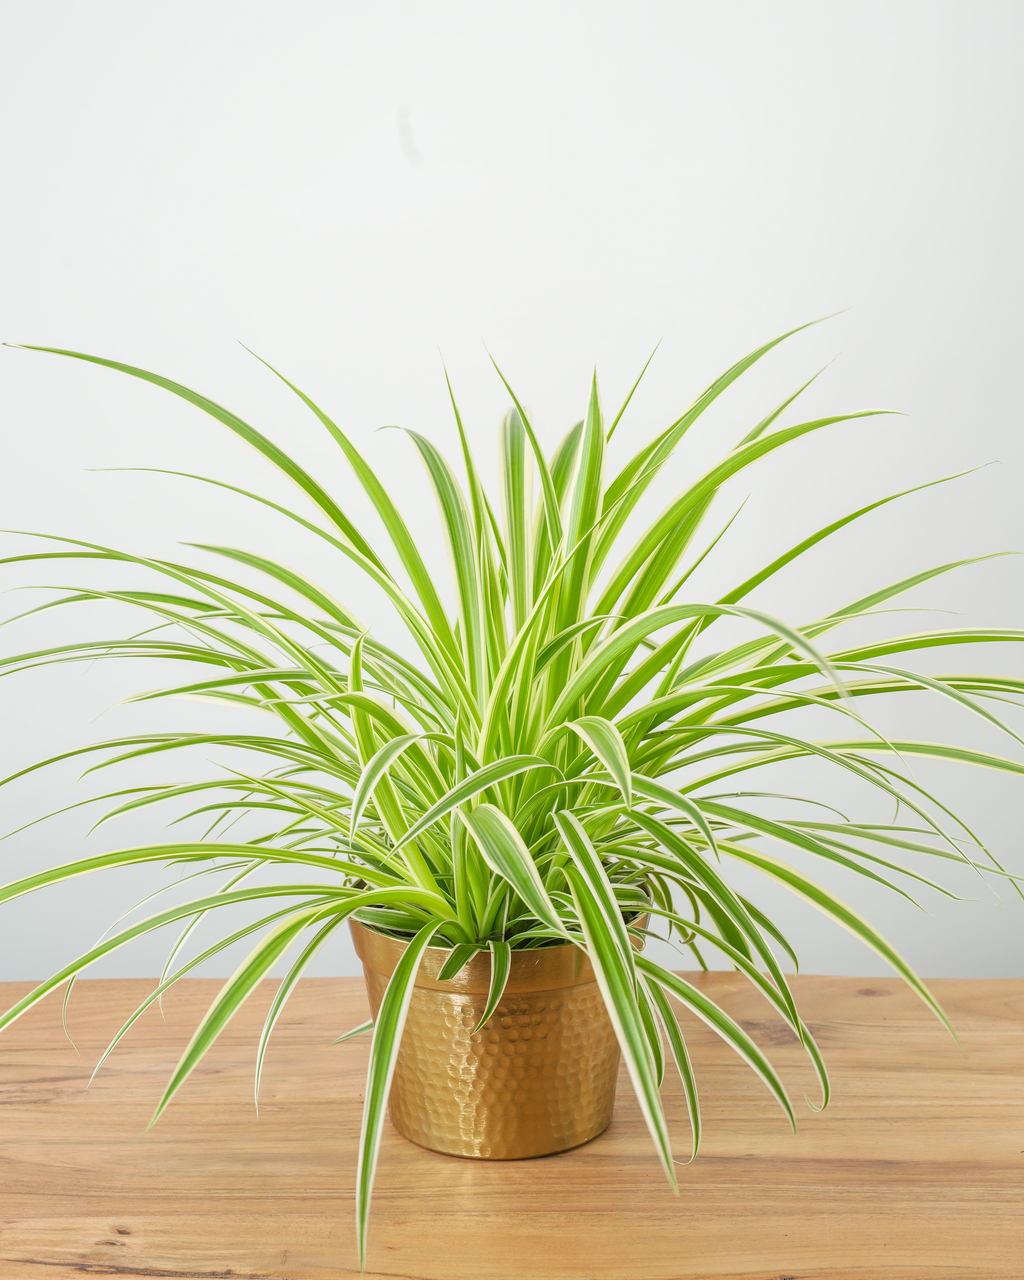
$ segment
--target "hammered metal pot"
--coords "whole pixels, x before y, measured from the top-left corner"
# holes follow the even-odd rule
[[[454,980],[439,981],[437,976],[450,951],[428,947],[420,964],[389,1098],[389,1114],[396,1129],[412,1142],[440,1153],[481,1159],[508,1160],[541,1156],[571,1149],[601,1134],[611,1121],[619,1059],[618,1044],[588,958],[572,945],[512,952],[510,977],[500,1006],[478,1034],[472,1034],[485,1006],[490,976],[490,952],[477,953]],[[407,945],[351,921],[353,939],[364,970],[370,1004],[375,1019],[388,981]]]

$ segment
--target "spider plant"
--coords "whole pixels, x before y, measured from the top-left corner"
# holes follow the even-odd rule
[[[0,1016],[2,1028],[102,956],[165,925],[181,925],[158,985],[114,1037],[101,1063],[147,1006],[194,967],[249,935],[261,936],[208,1008],[153,1115],[156,1121],[240,1005],[287,952],[295,956],[272,1000],[256,1053],[256,1096],[268,1040],[300,975],[348,917],[408,942],[374,1026],[358,1162],[357,1237],[361,1265],[386,1102],[419,960],[428,946],[450,949],[447,977],[483,948],[492,956],[487,1018],[500,999],[511,950],[574,944],[590,956],[645,1122],[670,1185],[677,1186],[674,1159],[659,1092],[668,1058],[682,1077],[696,1155],[701,1131],[697,1087],[672,998],[706,1023],[754,1069],[794,1125],[794,1109],[776,1070],[748,1033],[699,988],[638,951],[645,919],[704,964],[707,947],[748,978],[805,1049],[827,1104],[830,1086],[819,1049],[800,1016],[779,957],[798,961],[792,944],[756,904],[730,885],[729,866],[749,867],[806,899],[881,955],[952,1032],[944,1013],[908,964],[865,919],[784,856],[809,854],[908,897],[907,881],[944,889],[899,859],[910,853],[977,867],[978,838],[910,777],[906,758],[922,754],[1022,774],[1018,762],[952,746],[883,737],[860,714],[866,698],[924,691],[943,697],[1013,734],[988,705],[1024,692],[1022,680],[985,675],[928,676],[894,664],[901,653],[1024,639],[1022,631],[955,629],[909,634],[825,653],[822,638],[956,565],[926,569],[799,627],[743,603],[756,588],[832,534],[903,494],[888,495],[835,520],[710,602],[689,599],[685,583],[718,540],[694,544],[721,487],[761,458],[811,433],[876,412],[848,413],[780,425],[804,386],[750,429],[718,465],[694,477],[624,551],[624,530],[691,426],[736,379],[791,333],[742,358],[616,471],[608,450],[638,383],[608,421],[594,379],[584,417],[546,457],[525,407],[500,373],[512,404],[499,429],[499,494],[487,494],[453,395],[465,484],[429,439],[407,430],[439,509],[458,610],[452,618],[399,509],[350,436],[286,378],[347,460],[391,542],[381,553],[353,523],[338,497],[259,431],[208,398],[152,372],[77,352],[38,347],[145,379],[198,407],[254,447],[303,492],[306,515],[217,478],[190,478],[240,495],[326,544],[347,573],[364,573],[391,603],[418,657],[414,660],[374,638],[348,607],[297,569],[233,546],[203,546],[227,566],[222,573],[61,537],[4,561],[94,561],[134,566],[148,577],[142,590],[81,588],[39,606],[112,600],[141,609],[148,627],[135,635],[53,646],[3,659],[3,674],[59,663],[135,657],[183,664],[183,676],[141,700],[192,694],[269,714],[266,733],[157,732],[105,741],[28,766],[15,777],[71,756],[101,752],[97,769],[201,746],[243,751],[252,764],[186,784],[131,787],[107,794],[109,817],[184,798],[214,823],[202,837],[119,850],[71,862],[6,886],[1,901],[94,871],[161,862],[222,883],[108,935]],[[811,798],[789,797],[791,817],[764,817],[748,771],[814,759],[869,786],[908,817],[885,825],[819,817]],[[185,960],[190,938],[220,907],[254,904],[260,917]],[[815,741],[779,726],[788,712],[821,707],[837,716],[837,737]],[[711,653],[706,634],[727,617],[752,623],[754,638]],[[226,828],[241,813],[263,824],[250,838],[229,840]]]

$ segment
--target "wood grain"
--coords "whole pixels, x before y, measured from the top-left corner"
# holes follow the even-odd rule
[[[950,1280],[1024,1278],[1024,981],[936,981],[931,986],[959,1029],[963,1052],[900,983],[873,979],[804,977],[794,980],[798,1001],[821,1044],[834,1077],[834,1103],[820,1116],[801,1105],[797,1137],[757,1079],[709,1031],[682,1015],[702,1090],[706,1140],[695,1164],[680,1169],[680,1196],[671,1196],[626,1083],[622,1079],[612,1128],[592,1143],[565,1155],[507,1164],[435,1156],[386,1130],[374,1202],[367,1275],[445,1280]],[[368,1045],[363,1038],[330,1048],[325,1042],[367,1017],[362,983],[351,979],[308,979],[291,1000],[268,1055],[258,1119],[251,1098],[255,1041],[274,986],[267,982],[234,1021],[154,1130],[143,1132],[168,1075],[218,982],[186,979],[165,1000],[166,1024],[153,1008],[128,1035],[86,1092],[88,1077],[107,1039],[153,984],[121,980],[82,981],[73,996],[69,1022],[82,1056],[63,1038],[58,1002],[43,1004],[0,1036],[0,1278],[56,1280],[84,1275],[300,1280],[356,1276],[353,1212],[355,1153]],[[791,1036],[735,974],[696,977],[769,1049],[797,1100],[814,1083]],[[689,1146],[681,1089],[669,1080],[665,1102],[681,1154]],[[29,987],[0,983],[0,1005],[6,1008]]]

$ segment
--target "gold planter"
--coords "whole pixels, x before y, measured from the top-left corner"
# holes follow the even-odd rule
[[[472,1034],[485,1006],[490,976],[490,953],[479,952],[452,981],[437,980],[449,950],[429,947],[423,955],[412,997],[389,1100],[390,1120],[402,1135],[421,1146],[446,1154],[484,1159],[507,1160],[541,1156],[573,1148],[599,1135],[611,1121],[620,1051],[589,961],[578,947],[568,946],[513,952],[509,980],[501,1004],[479,1034]],[[388,981],[406,945],[351,921],[353,940],[363,965],[370,1004],[375,1019]]]

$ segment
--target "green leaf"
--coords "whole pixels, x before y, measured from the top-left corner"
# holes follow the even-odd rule
[[[844,857],[837,853],[835,847],[830,847],[807,833],[789,824],[772,820],[711,801],[704,801],[704,806],[709,813],[734,824],[740,829],[749,828],[753,831],[841,864],[901,895],[914,905],[919,905],[910,896],[893,883]]]
[[[435,587],[420,554],[415,540],[377,475],[343,432],[308,396],[260,357],[255,357],[296,393],[318,418],[342,449],[355,474],[382,521],[423,605],[432,629],[446,650],[453,655],[457,648],[448,620]]]
[[[285,884],[252,887],[192,901],[154,915],[100,943],[40,984],[0,1016],[0,1030],[15,1021],[53,990],[103,956],[133,940],[163,926],[213,908],[277,897],[302,897],[310,899],[306,909],[314,914],[319,910],[331,910],[340,914],[353,912],[365,905],[416,897],[420,891],[413,889],[374,889],[361,893],[346,889],[330,891],[319,885]]]
[[[632,803],[632,776],[628,752],[619,730],[609,721],[599,716],[584,716],[567,724],[583,741],[613,777],[628,808]]]
[[[383,567],[371,548],[320,484],[271,441],[228,410],[204,396],[160,375],[126,364],[69,350],[24,344],[26,349],[62,355],[120,371],[165,389],[194,405],[219,421],[251,445],[305,492],[361,554],[381,568]]]
[[[633,781],[638,793],[646,799],[677,810],[690,819],[707,842],[709,849],[717,855],[718,851],[715,836],[704,814],[697,803],[673,789],[643,775],[633,775]]]
[[[513,631],[517,632],[524,626],[533,604],[533,553],[531,533],[532,496],[531,489],[532,475],[526,451],[528,441],[522,419],[517,410],[511,410],[503,419],[501,431],[502,498],[508,556],[508,577]]]
[[[214,1041],[269,970],[309,924],[323,916],[323,907],[314,907],[298,913],[284,920],[265,936],[224,985],[207,1011],[182,1056],[155,1110],[148,1127],[153,1126],[183,1083],[199,1063]],[[265,1043],[261,1041],[260,1063]]]
[[[451,951],[447,959],[438,974],[438,981],[449,981],[458,975],[473,956],[477,954],[482,948],[482,943],[458,943]]]
[[[934,486],[945,483],[971,473],[967,471],[922,484],[875,501],[827,525],[799,543],[773,561],[763,569],[722,597],[720,603],[735,603],[747,595],[758,586],[815,545],[847,525],[874,510],[898,499]]]
[[[0,902],[16,898],[39,888],[102,869],[180,858],[194,858],[211,859],[221,854],[254,856],[268,852],[253,845],[192,841],[132,848],[96,856],[60,866],[0,887]],[[273,853],[274,861],[295,863],[342,873],[349,871],[364,879],[389,888],[402,884],[397,878],[367,867],[297,849],[275,849]],[[435,894],[423,896],[411,887],[407,891],[411,899],[438,906],[444,901]],[[335,891],[333,886],[317,886],[327,892]]]
[[[660,341],[655,347],[642,369],[607,431],[606,440],[610,441],[615,431],[635,393],[660,344]]]
[[[759,623],[783,639],[796,650],[804,654],[843,691],[841,683],[831,664],[810,643],[804,636],[779,620],[759,611],[736,606],[687,604],[662,606],[647,611],[623,626],[589,654],[568,684],[561,692],[550,714],[550,721],[556,723],[567,718],[579,701],[587,697],[607,669],[618,660],[627,658],[647,636],[669,625],[695,618],[712,618],[728,615],[746,618]]]
[[[451,468],[433,444],[417,433],[407,430],[406,434],[413,440],[424,462],[438,504],[457,591],[460,639],[462,643],[464,668],[469,686],[475,695],[477,707],[483,705],[486,676],[482,603],[476,565],[476,549],[472,526],[463,496]]]
[[[491,970],[488,995],[484,1009],[472,1034],[478,1034],[495,1012],[504,994],[511,967],[511,948],[509,943],[503,940],[491,939],[488,944],[491,957]]]
[[[888,963],[905,981],[948,1030],[959,1046],[960,1041],[950,1021],[938,1003],[908,964],[882,936],[856,912],[821,886],[789,865],[763,852],[755,852],[730,842],[722,845],[723,850],[735,858],[755,867],[807,900],[862,941]]]
[[[739,377],[773,348],[810,325],[802,325],[759,347],[737,362],[706,388],[686,412],[651,442],[640,449],[608,486],[604,498],[604,512],[617,505],[613,520],[603,530],[595,559],[595,568],[600,567],[608,551],[617,538],[632,511],[684,435],[710,405]],[[629,499],[621,501],[627,493]]]
[[[124,1023],[108,1044],[93,1070],[89,1081],[90,1085],[103,1064],[126,1033],[151,1005],[161,1000],[163,994],[187,973],[213,956],[219,954],[241,939],[294,911],[294,904],[260,919],[218,940],[208,948],[180,966],[170,977],[164,975],[158,985],[142,1002]]]
[[[509,756],[476,770],[451,789],[418,820],[395,845],[396,851],[402,849],[408,841],[414,839],[431,826],[464,803],[501,782],[534,769],[545,769],[557,773],[558,769],[549,762],[538,756]]]
[[[600,511],[605,449],[605,433],[595,371],[591,386],[590,398],[582,435],[575,473],[569,496],[569,509],[563,535],[563,545],[566,550],[582,547],[563,573],[563,581],[559,597],[559,629],[580,621],[586,598],[585,585],[589,579],[588,546],[591,532],[596,524]],[[560,657],[555,664],[561,664],[565,659]]]
[[[613,887],[599,856],[579,819],[572,812],[562,811],[553,813],[554,824],[570,857],[587,885],[590,896],[602,915],[605,929],[619,950],[625,967],[635,985],[634,952]]]
[[[665,1060],[664,1047],[658,1019],[656,1018],[646,982],[636,981],[636,998],[642,1024],[647,1037],[648,1047],[654,1067],[656,1086],[660,1092],[664,1080]]]
[[[764,976],[744,953],[694,920],[685,919],[666,909],[652,905],[650,911],[711,942],[736,968],[745,975],[796,1035],[807,1053],[817,1076],[822,1093],[822,1104],[816,1107],[807,1100],[813,1110],[823,1110],[830,1100],[831,1090],[828,1075],[819,1048],[800,1017],[785,982],[781,987]]]
[[[387,772],[391,764],[410,746],[419,739],[420,735],[414,734],[405,734],[386,742],[365,764],[353,795],[350,819],[350,830],[354,836],[366,806],[369,801],[378,782]]]
[[[550,547],[555,550],[562,542],[562,530],[558,499],[550,470],[534,431],[529,415],[515,394],[494,360],[490,357],[496,371],[512,399],[532,449],[542,485],[543,507]]]
[[[407,946],[389,980],[375,1023],[368,1070],[358,1157],[356,1199],[356,1227],[360,1270],[365,1268],[366,1241],[370,1204],[386,1107],[419,965],[424,952],[431,943],[439,925],[433,922],[421,930]]]
[[[869,753],[897,752],[901,755],[919,755],[939,759],[945,759],[1011,773],[1024,774],[1024,764],[1011,759],[957,747],[950,744],[895,739],[888,743],[878,739],[843,739],[820,744],[834,751],[861,751]]]
[[[839,423],[881,414],[887,411],[870,411],[821,418],[787,427],[738,447],[697,482],[671,502],[649,527],[625,560],[619,566],[597,604],[598,612],[612,609],[626,587],[636,579],[642,568],[664,543],[676,534],[688,513],[709,504],[725,482],[744,469],[776,449],[807,434]],[[647,601],[653,599],[664,586],[674,569],[677,555],[662,562],[660,575],[647,593]]]
[[[658,1090],[657,1069],[652,1059],[633,974],[607,925],[605,916],[587,881],[575,866],[566,866],[565,871],[591,963],[643,1116],[670,1184],[674,1191],[678,1192],[667,1126]]]
[[[719,918],[727,920],[753,954],[759,953],[778,992],[788,1017],[795,1030],[800,1026],[796,1005],[785,977],[774,955],[738,896],[712,866],[695,852],[667,825],[651,815],[638,812],[632,815],[638,826],[656,836],[694,881],[705,888]]]
[[[365,1032],[374,1029],[374,1019],[369,1019],[363,1023],[358,1025],[330,1043],[335,1044],[341,1043],[365,1033]]]
[[[642,956],[637,956],[637,967],[648,977],[666,990],[709,1026],[742,1057],[763,1081],[776,1098],[795,1132],[796,1122],[792,1106],[783,1084],[769,1061],[753,1041],[734,1020],[705,995],[683,979]]]
[[[701,1122],[697,1086],[686,1044],[670,1002],[659,984],[642,979],[649,997],[657,1013],[665,1034],[683,1086],[692,1135],[692,1148],[690,1163],[697,1157],[701,1139]]]
[[[493,805],[482,803],[469,812],[457,810],[460,819],[472,835],[487,863],[496,874],[509,884],[534,916],[559,934],[565,936],[565,928],[547,893],[535,863],[519,832],[508,817]]]
[[[565,647],[578,637],[583,635],[588,631],[601,626],[607,621],[619,618],[622,615],[596,615],[573,624],[557,634],[554,638],[542,647],[537,653],[534,665],[535,672],[539,672],[543,667]]]
[[[258,1112],[260,1085],[265,1055],[271,1035],[298,980],[332,933],[343,923],[345,917],[336,915],[328,921],[307,944],[279,985],[266,1017],[258,1046],[254,1084],[254,1101]]]

